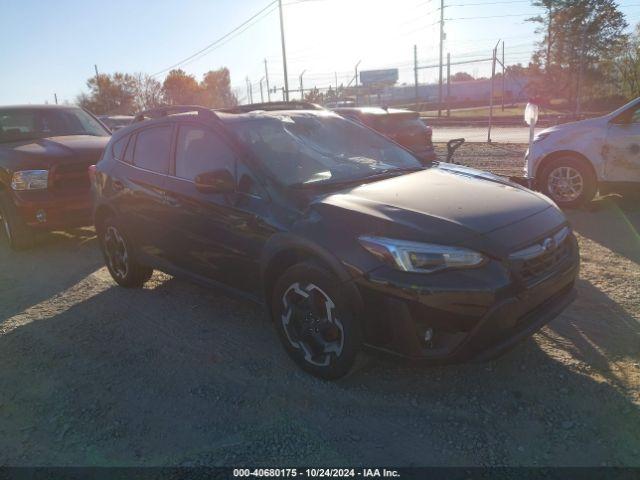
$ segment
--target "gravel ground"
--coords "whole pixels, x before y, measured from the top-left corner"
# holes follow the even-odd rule
[[[640,209],[637,202],[612,196],[594,201],[589,208],[568,214],[579,236],[583,265],[578,285],[579,299],[562,315],[510,353],[490,363],[437,367],[408,365],[386,357],[371,357],[357,372],[335,383],[322,382],[299,371],[284,353],[265,313],[258,307],[157,272],[142,291],[117,288],[103,266],[92,228],[48,235],[36,249],[15,254],[0,245],[0,465],[301,465],[505,465],[640,466],[640,236]],[[479,149],[473,163],[471,149],[459,158],[472,165],[495,163]],[[521,157],[514,153],[511,168],[518,170]]]

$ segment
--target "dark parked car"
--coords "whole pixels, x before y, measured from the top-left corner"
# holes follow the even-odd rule
[[[346,107],[332,109],[342,116],[356,120],[384,135],[410,150],[422,160],[431,161],[436,159],[435,153],[432,141],[432,128],[424,123],[418,112],[402,109],[371,107]]]
[[[125,127],[131,124],[134,118],[133,116],[127,115],[102,115],[97,117],[113,132]]]
[[[92,210],[88,167],[98,161],[111,135],[98,120],[86,111],[75,107],[46,105],[42,106],[0,107],[0,215],[5,235],[13,248],[23,248],[32,245],[35,230],[63,228],[90,224]]]
[[[495,357],[551,320],[572,301],[579,262],[577,242],[562,212],[548,198],[487,173],[447,164],[424,165],[407,151],[372,130],[325,110],[295,110],[224,113],[196,107],[171,108],[141,114],[136,124],[115,133],[95,171],[95,224],[108,269],[116,282],[125,287],[140,287],[150,277],[154,268],[233,291],[266,304],[285,349],[302,368],[325,379],[347,374],[363,346],[438,363]]]

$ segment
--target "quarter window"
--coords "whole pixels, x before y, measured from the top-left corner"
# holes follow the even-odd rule
[[[124,161],[124,154],[127,143],[129,139],[129,136],[125,136],[120,139],[113,144],[112,151],[115,158],[119,160]]]
[[[164,174],[168,174],[170,153],[172,126],[168,125],[164,126],[155,127],[140,131],[137,135],[134,154],[134,165],[141,168]]]
[[[199,174],[225,168],[234,173],[235,157],[233,151],[215,134],[201,127],[195,126],[181,126],[178,135],[176,155],[176,176],[183,179],[192,180]]]

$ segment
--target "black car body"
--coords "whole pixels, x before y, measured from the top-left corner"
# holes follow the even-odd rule
[[[423,160],[432,161],[436,159],[432,138],[432,128],[424,123],[418,112],[404,109],[373,107],[339,107],[332,110],[347,118],[354,119],[375,130],[410,150]]]
[[[97,119],[87,112],[77,107],[45,105],[41,106],[0,107],[0,214],[5,233],[11,246],[19,248],[31,245],[35,230],[47,230],[92,224],[92,208],[88,167],[97,162],[109,140],[111,134]]]
[[[115,280],[125,286],[141,286],[155,268],[223,287],[267,304],[287,352],[305,369],[326,378],[346,374],[362,344],[412,358],[444,363],[496,356],[552,319],[572,301],[579,260],[577,242],[563,214],[548,198],[487,173],[448,164],[422,165],[415,157],[370,129],[323,110],[239,113],[217,113],[192,107],[167,109],[114,134],[95,175],[95,222],[107,264]],[[327,171],[303,170],[311,165],[310,157],[331,165]]]

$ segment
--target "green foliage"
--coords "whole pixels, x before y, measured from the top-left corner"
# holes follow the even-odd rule
[[[130,74],[117,72],[111,75],[104,74],[88,79],[89,93],[81,93],[77,98],[77,103],[96,114],[131,114],[139,111],[153,108],[166,104],[195,104],[216,108],[233,106],[237,104],[236,96],[232,93],[230,83],[230,74],[227,68],[207,72],[204,76],[202,82],[198,82],[193,75],[188,74],[181,70],[171,70],[162,83],[150,76],[142,73]]]
[[[77,100],[80,105],[96,114],[128,114],[134,109],[134,105],[136,89],[136,82],[133,75],[117,72],[112,75],[102,74],[88,79],[87,86],[90,90],[90,94],[81,94]]]
[[[626,47],[618,60],[617,65],[620,76],[620,80],[622,93],[625,97],[630,98],[640,97],[640,24],[638,24],[633,35],[629,39]]]
[[[466,72],[458,72],[451,76],[451,80],[452,82],[456,82],[474,80],[473,76]]]
[[[582,90],[592,95],[600,95],[610,93],[607,85],[611,85],[612,61],[624,49],[627,39],[624,30],[628,25],[615,0],[533,0],[532,5],[545,8],[546,14],[528,19],[540,25],[536,32],[543,34],[543,38],[532,59],[530,89],[533,95],[540,95],[550,98],[565,98],[572,102],[576,102],[580,72],[582,72]]]

